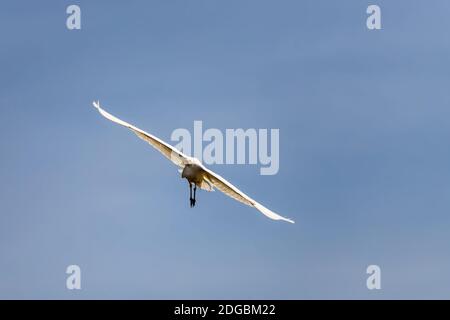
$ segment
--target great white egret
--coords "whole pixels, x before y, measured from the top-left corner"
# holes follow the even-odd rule
[[[188,156],[178,150],[172,146],[158,138],[126,122],[121,120],[102,109],[99,102],[94,101],[93,105],[100,113],[104,117],[131,130],[139,137],[150,144],[175,164],[179,167],[179,171],[182,178],[186,178],[189,183],[190,193],[190,207],[195,206],[196,200],[196,192],[197,186],[206,191],[212,191],[216,188],[230,197],[247,205],[254,207],[270,219],[277,220],[282,220],[287,222],[294,223],[294,221],[290,219],[281,216],[268,209],[245,194],[221,176],[206,168],[197,158]]]

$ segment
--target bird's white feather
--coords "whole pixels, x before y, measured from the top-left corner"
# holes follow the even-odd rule
[[[100,112],[100,114],[109,120],[126,127],[131,130],[142,139],[146,141],[158,150],[170,160],[181,167],[178,171],[182,172],[182,168],[187,164],[193,164],[198,166],[203,170],[204,178],[203,176],[204,185],[199,186],[206,190],[213,191],[213,186],[230,197],[247,205],[254,207],[270,219],[277,220],[282,220],[287,222],[294,223],[294,221],[290,219],[281,216],[268,209],[251,198],[221,176],[203,166],[198,159],[189,157],[167,143],[152,135],[116,117],[107,112],[100,107],[100,103],[98,101],[93,103],[94,107]]]
[[[293,224],[296,223],[292,220],[281,216],[268,209],[262,205],[256,202],[254,205],[254,207],[266,216],[274,220],[282,220]]]
[[[233,198],[234,199],[250,206],[252,206],[269,218],[275,220],[281,220],[292,223],[296,223],[292,220],[284,217],[268,209],[262,205],[251,198],[228,181],[224,178],[212,171],[208,169],[202,165],[202,169],[209,174],[209,177],[214,186],[225,194]]]
[[[178,150],[174,147],[153,135],[126,122],[112,115],[104,110],[100,106],[100,102],[93,102],[94,107],[98,110],[100,114],[109,120],[116,123],[121,125],[131,130],[140,138],[147,142],[155,148],[170,160],[177,165],[181,167],[185,167],[183,166],[190,161],[190,157]]]

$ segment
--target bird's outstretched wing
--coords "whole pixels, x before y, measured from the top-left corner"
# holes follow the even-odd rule
[[[93,102],[94,107],[99,111],[102,116],[133,131],[136,135],[147,142],[159,151],[166,157],[178,166],[183,167],[192,159],[180,151],[156,137],[110,114],[101,108],[99,102]],[[273,212],[249,197],[244,193],[234,186],[224,178],[208,169],[199,163],[204,172],[204,177],[208,183],[232,198],[245,204],[255,208],[271,219],[276,220],[281,220],[293,223],[295,222],[293,220],[283,217]]]
[[[93,104],[96,109],[100,112],[100,114],[109,120],[128,128],[136,134],[140,138],[147,142],[160,152],[166,157],[174,163],[180,167],[184,167],[185,163],[188,158],[188,156],[183,153],[172,146],[166,143],[160,139],[130,124],[126,122],[121,120],[114,116],[110,114],[101,108],[99,102],[94,101]]]
[[[221,176],[208,169],[202,165],[202,169],[203,169],[205,173],[205,177],[212,185],[225,194],[230,197],[247,205],[254,207],[266,216],[271,219],[276,220],[281,220],[292,223],[296,223],[293,220],[283,217],[276,213],[268,209],[248,196]]]

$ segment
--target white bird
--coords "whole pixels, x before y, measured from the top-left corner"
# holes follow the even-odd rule
[[[104,117],[133,131],[137,136],[150,144],[175,164],[180,167],[181,177],[188,179],[190,190],[190,207],[195,206],[195,197],[197,186],[206,191],[212,191],[216,188],[224,193],[228,196],[247,205],[254,207],[270,219],[277,220],[282,220],[287,222],[294,223],[294,221],[290,219],[281,216],[268,209],[248,196],[222,177],[205,167],[197,158],[188,156],[178,150],[172,146],[158,138],[110,114],[101,108],[99,101],[94,101],[93,105],[100,113]],[[194,191],[192,197],[192,185],[194,185]]]

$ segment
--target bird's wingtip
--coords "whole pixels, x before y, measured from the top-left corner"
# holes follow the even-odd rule
[[[96,109],[100,109],[100,104],[98,99],[97,101],[93,101],[93,105]]]
[[[287,218],[283,219],[287,222],[294,224],[295,224],[295,221],[291,219]]]
[[[280,220],[284,221],[294,224],[296,223],[292,220],[284,217],[280,215],[275,213],[262,205],[258,203],[255,203],[254,206],[255,208],[265,215],[271,219],[276,220]]]

